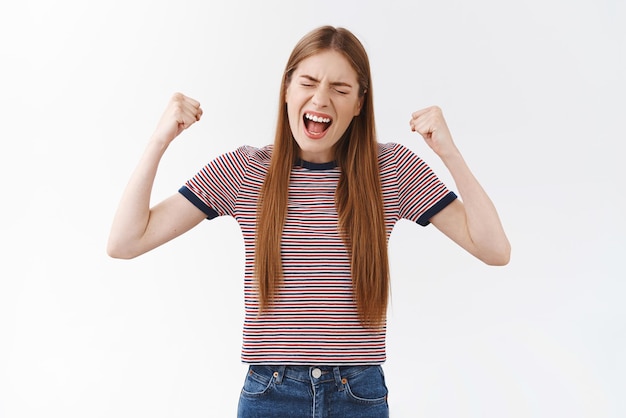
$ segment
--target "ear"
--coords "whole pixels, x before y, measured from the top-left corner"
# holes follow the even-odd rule
[[[367,91],[365,91],[364,94],[359,97],[355,107],[355,111],[354,116],[358,116],[359,115],[362,108],[363,102],[365,99],[365,93],[367,93]]]
[[[283,103],[287,104],[289,99],[288,99],[290,92],[292,73],[288,73],[290,74],[285,75],[285,78],[283,82],[284,84],[282,88],[280,89],[284,91]]]

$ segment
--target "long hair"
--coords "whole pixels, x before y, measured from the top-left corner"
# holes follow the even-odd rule
[[[281,240],[287,212],[288,192],[291,171],[299,156],[299,148],[290,129],[285,98],[293,73],[302,60],[326,50],[339,51],[350,63],[356,73],[359,86],[359,98],[363,101],[360,114],[354,117],[346,131],[334,148],[335,159],[341,171],[339,182],[335,194],[335,200],[339,221],[339,229],[351,259],[351,272],[354,296],[361,324],[368,327],[382,326],[385,320],[389,289],[389,272],[386,233],[373,108],[372,87],[369,60],[364,48],[358,39],[347,29],[324,26],[307,33],[297,44],[291,54],[284,71],[280,92],[276,134],[269,169],[263,185],[258,208],[255,253],[255,275],[257,282],[261,313],[273,304],[276,289],[282,283],[283,273],[281,250]]]

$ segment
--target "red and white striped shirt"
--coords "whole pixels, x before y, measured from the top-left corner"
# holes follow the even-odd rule
[[[245,146],[217,158],[204,167],[180,189],[181,193],[207,214],[208,219],[226,215],[234,217],[241,227],[245,244],[245,318],[243,328],[242,362],[253,364],[288,364],[311,365],[382,364],[385,360],[385,328],[371,329],[363,327],[359,320],[352,290],[350,259],[338,230],[338,219],[334,197],[341,170],[334,163],[316,164],[303,161],[293,167],[289,188],[288,211],[282,239],[283,282],[271,308],[260,316],[254,279],[255,228],[258,198],[269,166],[272,147],[256,148]],[[397,143],[379,144],[379,160],[387,235],[388,239],[398,219],[409,219],[426,227],[430,218],[457,197],[436,176],[424,161],[407,148]]]

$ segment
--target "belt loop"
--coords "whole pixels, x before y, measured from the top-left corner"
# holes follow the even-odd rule
[[[345,384],[341,376],[340,367],[338,366],[334,366],[333,369],[333,373],[335,380],[336,385],[339,391],[343,391],[345,388]]]
[[[282,365],[283,366],[278,366],[274,368],[275,370],[273,375],[275,380],[276,384],[281,384],[285,373],[285,370],[286,366]]]

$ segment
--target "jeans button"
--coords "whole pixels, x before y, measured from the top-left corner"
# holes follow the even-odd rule
[[[316,368],[312,370],[312,376],[316,379],[320,378],[322,374],[322,371],[318,368]]]

